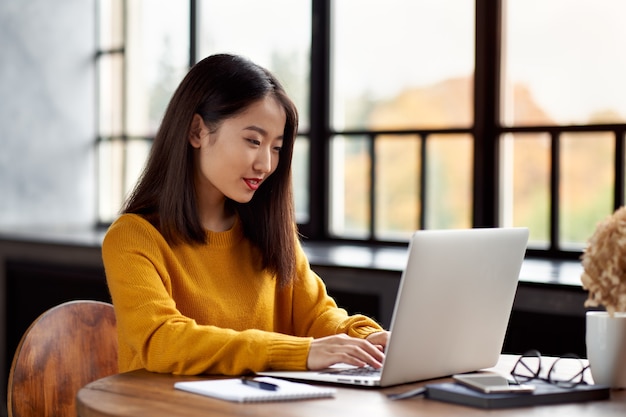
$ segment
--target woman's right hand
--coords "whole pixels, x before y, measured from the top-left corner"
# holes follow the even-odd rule
[[[364,339],[351,337],[345,334],[338,334],[312,340],[306,366],[311,370],[318,370],[323,369],[338,363],[343,363],[360,367],[368,365],[377,369],[382,367],[382,363],[384,359],[383,347],[375,345]]]

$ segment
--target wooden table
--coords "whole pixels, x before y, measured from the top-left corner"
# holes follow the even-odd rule
[[[174,382],[184,380],[207,379],[207,377],[187,377],[153,373],[140,370],[107,377],[89,384],[80,390],[77,396],[78,417],[160,417],[262,416],[270,417],[293,416],[303,417],[366,416],[386,417],[397,416],[470,416],[496,415],[505,417],[522,416],[576,417],[583,416],[622,417],[626,415],[626,390],[611,390],[611,400],[593,402],[494,410],[486,410],[449,404],[418,397],[405,400],[391,401],[385,394],[405,391],[434,381],[430,381],[381,389],[339,387],[335,398],[284,402],[239,404],[210,398],[173,389]],[[515,360],[514,356],[504,355],[494,370],[509,372]]]

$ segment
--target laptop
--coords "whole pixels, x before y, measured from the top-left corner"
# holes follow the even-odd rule
[[[402,274],[390,327],[391,332],[382,369],[358,368],[340,364],[321,371],[270,371],[257,373],[261,375],[298,380],[383,387],[448,376],[459,373],[471,372],[496,365],[502,349],[528,239],[528,228],[477,228],[452,230],[420,230],[415,232],[409,242],[407,264]],[[372,375],[361,375],[364,371],[377,371]]]

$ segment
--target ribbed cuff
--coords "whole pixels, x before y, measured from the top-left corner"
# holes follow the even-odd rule
[[[307,370],[307,361],[311,343],[313,338],[293,337],[291,336],[279,339],[269,347],[269,356],[271,369],[276,370]]]
[[[354,337],[360,338],[363,339],[367,338],[371,334],[383,331],[382,329],[378,327],[368,326],[361,326],[363,327],[352,328],[349,330],[348,335]]]

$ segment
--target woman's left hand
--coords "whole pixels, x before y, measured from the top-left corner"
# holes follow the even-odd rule
[[[380,331],[382,332],[377,332],[369,335],[366,339],[368,341],[379,348],[383,353],[387,345],[389,339],[390,333],[389,331]]]

